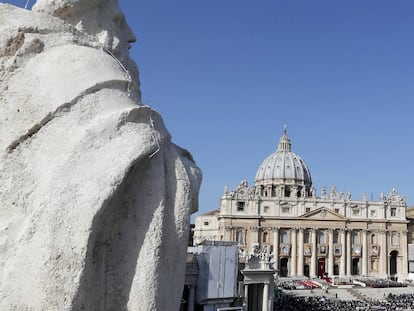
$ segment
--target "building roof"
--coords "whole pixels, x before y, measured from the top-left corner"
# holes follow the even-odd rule
[[[220,212],[220,208],[217,209],[203,214],[200,216],[211,216],[218,215]]]
[[[414,218],[414,206],[409,206],[411,207],[407,207],[406,212],[406,217],[409,218]]]

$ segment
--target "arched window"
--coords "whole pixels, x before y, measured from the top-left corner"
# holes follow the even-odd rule
[[[376,244],[376,236],[377,235],[373,234],[371,236],[371,244]]]
[[[318,243],[322,243],[322,244],[326,243],[326,235],[324,231],[318,231]]]
[[[284,230],[280,232],[280,243],[288,243],[288,232]]]

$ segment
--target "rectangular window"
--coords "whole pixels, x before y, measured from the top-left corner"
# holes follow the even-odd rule
[[[265,213],[268,213],[269,211],[269,206],[264,206],[263,210],[264,210]]]
[[[396,208],[392,207],[394,208],[391,208],[391,212],[390,215],[394,217],[396,216]]]
[[[410,261],[409,264],[409,273],[414,273],[414,261]]]
[[[245,202],[237,202],[237,211],[244,211],[245,206]]]
[[[335,213],[339,214],[339,209],[337,207],[335,210]]]
[[[290,207],[286,206],[282,207],[282,213],[290,213]]]
[[[306,207],[305,209],[305,213],[309,213],[311,210],[311,208],[310,207]]]
[[[209,224],[208,220],[207,222],[206,220],[204,223],[204,226],[208,226]]]
[[[356,216],[360,215],[360,209],[358,208],[353,208],[352,211],[352,215]]]
[[[371,216],[371,217],[375,217],[376,215],[376,210],[371,210],[371,214],[370,212]]]

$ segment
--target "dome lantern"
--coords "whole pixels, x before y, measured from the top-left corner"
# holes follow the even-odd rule
[[[291,151],[291,144],[290,140],[287,135],[287,130],[285,125],[284,129],[283,134],[279,141],[278,148],[278,150],[283,151]]]

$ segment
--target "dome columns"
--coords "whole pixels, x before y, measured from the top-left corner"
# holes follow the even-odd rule
[[[308,198],[310,195],[310,190],[308,186],[293,184],[295,185],[283,184],[269,184],[267,185],[256,185],[254,190],[256,195],[265,197],[270,198]]]

